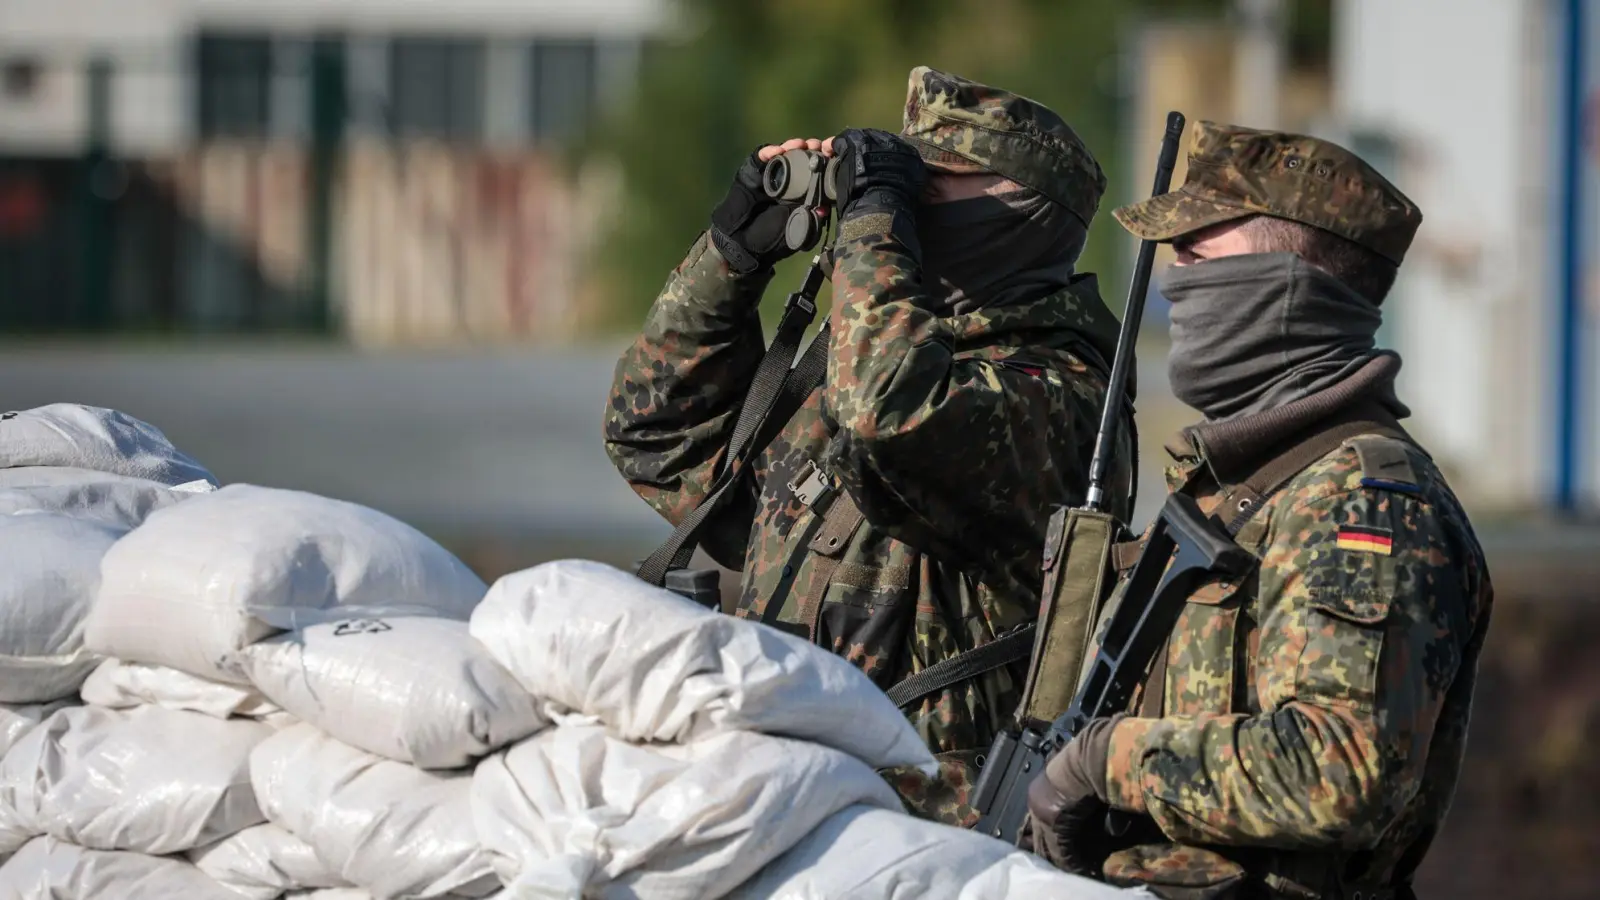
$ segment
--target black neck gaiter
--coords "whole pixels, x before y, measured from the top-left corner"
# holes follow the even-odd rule
[[[1071,282],[1075,264],[1086,240],[1086,229],[1069,211],[1033,190],[1020,190],[1003,194],[921,205],[917,211],[917,230],[922,248],[922,281],[938,315],[949,316],[1036,299],[1059,290]]]
[[[1176,398],[1215,421],[1273,409],[1333,386],[1376,357],[1397,354],[1376,348],[1375,336],[1382,319],[1378,306],[1293,253],[1244,254],[1167,269],[1160,290],[1172,302],[1169,377]],[[1391,388],[1383,401],[1403,409]]]

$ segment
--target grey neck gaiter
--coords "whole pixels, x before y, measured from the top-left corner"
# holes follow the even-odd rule
[[[1336,385],[1375,357],[1397,354],[1376,348],[1375,337],[1382,315],[1377,305],[1291,252],[1232,256],[1168,269],[1161,279],[1161,292],[1172,302],[1169,377],[1176,398],[1215,421],[1270,410]],[[1389,387],[1382,402],[1404,409]]]

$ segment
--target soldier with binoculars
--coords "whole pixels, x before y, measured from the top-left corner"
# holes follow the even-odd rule
[[[1032,643],[1004,640],[1034,619],[1045,530],[1052,506],[1081,503],[1119,324],[1099,297],[1095,276],[1074,270],[1106,183],[1100,167],[1076,134],[1052,111],[1023,97],[920,66],[912,72],[901,133],[851,128],[826,141],[798,139],[759,148],[747,158],[684,261],[672,271],[638,338],[618,362],[605,420],[606,450],[635,491],[675,526],[694,518],[698,545],[720,564],[743,573],[737,612],[802,636],[848,658],[898,701],[943,764],[939,778],[896,772],[894,779],[914,811],[963,826],[976,820],[969,796],[981,754],[1017,705]],[[831,215],[837,227],[812,269],[833,288],[815,387],[796,399],[793,416],[739,433],[738,420],[762,381],[763,329],[756,307],[778,261],[818,244]],[[1132,486],[1131,429],[1123,429],[1110,480],[1110,509],[1126,519]]]

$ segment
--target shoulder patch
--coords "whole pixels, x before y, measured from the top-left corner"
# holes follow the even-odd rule
[[[1420,494],[1421,490],[1410,460],[1407,444],[1400,440],[1387,437],[1355,438],[1347,443],[1356,451],[1362,472],[1361,486],[1412,494]]]
[[[1393,535],[1391,529],[1365,526],[1346,525],[1339,528],[1336,535],[1336,547],[1341,550],[1372,552],[1386,556],[1391,555],[1393,544]]]

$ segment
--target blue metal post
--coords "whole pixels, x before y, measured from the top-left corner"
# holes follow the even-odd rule
[[[1583,214],[1584,200],[1583,160],[1585,107],[1587,88],[1585,60],[1587,49],[1587,0],[1566,0],[1562,55],[1560,182],[1558,187],[1559,221],[1557,288],[1557,379],[1556,428],[1557,454],[1554,504],[1562,512],[1574,512],[1577,506],[1580,430],[1580,366]]]

